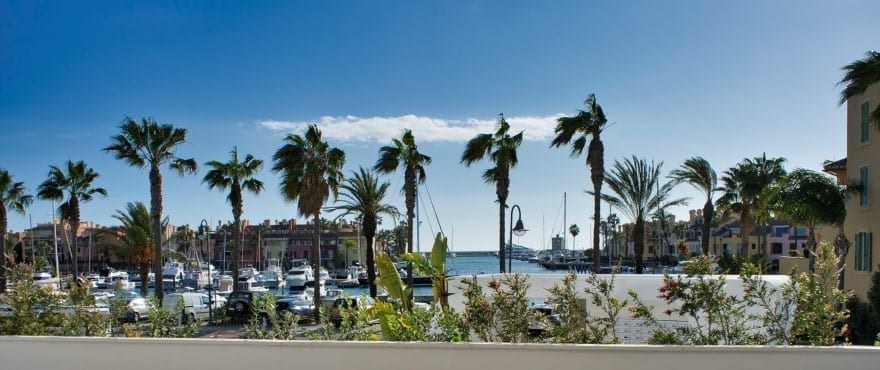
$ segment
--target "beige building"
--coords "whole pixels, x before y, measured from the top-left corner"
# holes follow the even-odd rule
[[[880,132],[877,128],[877,122],[870,122],[870,114],[880,103],[880,83],[875,83],[869,87],[864,94],[850,98],[846,103],[847,155],[845,160],[835,162],[826,166],[826,170],[835,173],[841,183],[845,183],[849,180],[856,180],[867,186],[865,192],[850,197],[846,202],[847,216],[845,223],[845,232],[852,245],[846,257],[845,278],[845,289],[851,289],[859,296],[864,299],[870,284],[871,275],[879,269],[876,256],[880,257],[880,252],[873,243],[872,236],[873,230],[880,228],[880,192],[875,184],[880,184]]]

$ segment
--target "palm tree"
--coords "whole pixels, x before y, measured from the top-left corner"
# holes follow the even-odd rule
[[[578,234],[579,236],[580,230],[578,226],[579,225],[573,224],[569,226],[569,232],[572,236],[573,246],[572,250],[575,250],[576,244],[576,238]],[[598,260],[594,260],[594,262],[596,261]]]
[[[281,173],[281,194],[287,202],[296,201],[299,214],[306,217],[312,216],[314,224],[314,253],[315,265],[317,269],[321,269],[320,242],[321,221],[320,216],[322,206],[329,199],[331,192],[335,199],[338,195],[338,189],[343,180],[341,171],[345,161],[345,153],[340,149],[330,147],[326,142],[322,141],[321,133],[316,124],[307,128],[303,136],[291,134],[284,139],[285,143],[273,156],[274,164],[272,171]],[[315,292],[320,291],[319,273],[315,273]],[[321,302],[319,294],[314,294],[316,309],[320,308]]]
[[[401,190],[405,196],[405,203],[407,211],[407,252],[413,252],[414,238],[414,222],[417,193],[417,183],[424,183],[426,179],[424,166],[431,164],[431,157],[419,152],[411,130],[405,130],[400,138],[393,138],[391,146],[384,146],[379,150],[380,156],[373,168],[377,172],[387,174],[394,172],[399,166],[404,168],[404,184]],[[412,263],[407,263],[408,285],[412,286]]]
[[[816,226],[822,224],[841,226],[846,218],[846,211],[845,202],[848,195],[829,177],[816,172],[804,169],[796,169],[775,183],[770,185],[766,191],[766,202],[769,209],[786,217],[794,224],[808,226],[808,237],[805,248],[809,253],[811,270],[814,262],[814,251],[817,244],[815,233]]]
[[[632,237],[634,244],[636,274],[642,274],[644,267],[643,259],[645,243],[645,223],[646,217],[659,208],[684,204],[686,199],[682,198],[674,199],[668,199],[675,182],[669,182],[663,185],[659,184],[662,164],[649,163],[634,156],[614,163],[609,174],[605,178],[605,183],[614,195],[602,194],[601,198],[628,216],[633,220]]]
[[[783,167],[784,158],[768,158],[764,155],[752,159],[746,158],[735,166],[727,170],[722,178],[722,195],[717,201],[718,206],[726,213],[733,213],[739,215],[740,220],[741,254],[747,254],[749,237],[756,224],[756,218],[766,212],[761,202],[763,193],[768,185],[777,181],[785,175],[785,171]]]
[[[33,203],[33,196],[28,194],[23,182],[15,182],[12,176],[7,170],[0,168],[0,236],[2,241],[6,241],[6,236],[8,224],[8,211],[10,210],[24,215],[27,208]],[[0,293],[6,292],[6,271],[7,267],[6,248],[5,243],[0,243]]]
[[[379,183],[378,177],[362,166],[358,172],[353,172],[353,177],[348,179],[341,186],[341,204],[327,208],[328,212],[342,211],[341,217],[353,214],[362,221],[363,232],[366,240],[366,263],[370,294],[374,299],[377,295],[377,289],[375,284],[376,274],[374,250],[374,242],[377,231],[379,215],[386,214],[396,218],[399,214],[398,210],[393,206],[382,203],[390,186],[388,182]]]
[[[880,81],[880,52],[874,51],[868,51],[864,59],[858,60],[847,65],[842,68],[846,73],[839,83],[847,85],[841,93],[840,104],[842,104],[854,96],[863,94],[869,86]],[[880,129],[880,106],[879,104],[871,114],[871,119]]]
[[[151,216],[145,205],[139,201],[134,203],[127,203],[125,211],[119,209],[112,217],[120,222],[121,226],[118,231],[119,244],[116,249],[126,252],[130,261],[134,260],[138,266],[141,279],[141,295],[146,297],[149,279],[149,268],[155,257],[157,251],[154,235],[151,231]],[[165,217],[162,222],[163,227],[167,226],[169,218]]]
[[[113,153],[115,159],[121,160],[131,166],[138,168],[149,167],[150,199],[150,214],[152,218],[152,231],[154,240],[161,244],[163,230],[161,226],[163,208],[162,179],[160,168],[167,164],[170,169],[182,176],[188,173],[195,173],[197,169],[197,163],[193,158],[185,159],[177,157],[175,153],[178,145],[185,143],[187,130],[183,128],[176,128],[169,124],[160,124],[151,118],[143,118],[140,123],[127,116],[119,126],[121,134],[111,137],[111,145],[102,149],[106,152]],[[163,298],[163,287],[162,275],[163,261],[161,248],[157,248],[154,264],[156,294],[159,301]]]
[[[238,250],[243,244],[241,225],[241,216],[243,212],[243,203],[242,190],[257,195],[264,189],[264,184],[254,177],[263,165],[263,161],[255,158],[250,154],[246,155],[243,161],[239,161],[237,147],[234,147],[231,153],[232,158],[227,162],[211,161],[204,163],[210,170],[201,182],[208,184],[209,189],[230,190],[227,199],[232,207],[233,221],[233,239],[236,243],[232,253],[233,261],[233,281],[238,281],[239,275],[239,255]]]
[[[574,117],[562,117],[557,120],[557,125],[555,129],[556,136],[551,143],[551,147],[559,147],[572,143],[571,156],[575,157],[582,154],[587,144],[587,136],[591,136],[587,151],[586,164],[590,170],[593,194],[600,194],[605,172],[604,163],[604,146],[600,137],[607,124],[607,120],[601,107],[596,101],[595,94],[590,94],[584,102],[586,110],[580,110]],[[598,230],[601,219],[600,206],[601,196],[594,196],[593,237],[593,261],[599,260],[599,253],[600,243]],[[598,273],[601,265],[596,262],[593,265],[593,271]]]
[[[62,201],[65,197],[65,192],[67,200],[60,204],[59,208],[62,219],[68,222],[73,233],[72,244],[73,270],[74,276],[78,276],[78,230],[80,222],[80,204],[91,201],[94,195],[99,194],[106,197],[107,191],[100,187],[93,187],[93,183],[99,175],[94,169],[90,168],[82,161],[75,162],[68,160],[66,164],[66,172],[57,166],[51,166],[48,175],[48,179],[41,184],[38,189],[38,197],[45,200]]]
[[[671,171],[670,177],[679,183],[684,182],[689,184],[702,192],[706,195],[706,201],[702,209],[703,221],[701,228],[702,237],[701,240],[701,250],[704,256],[709,254],[709,236],[711,224],[710,223],[714,216],[714,210],[713,199],[715,191],[719,190],[717,175],[707,160],[701,157],[693,157],[688,159],[682,164],[680,168]]]
[[[516,151],[523,139],[523,131],[512,136],[508,133],[510,126],[501,113],[495,134],[480,134],[468,141],[460,162],[469,166],[487,157],[495,166],[484,171],[482,178],[488,184],[494,184],[496,188],[496,194],[499,207],[499,269],[500,273],[505,273],[505,211],[507,207],[507,199],[509,194],[510,170],[516,166],[518,162]]]

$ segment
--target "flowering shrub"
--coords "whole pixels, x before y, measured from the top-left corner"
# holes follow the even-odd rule
[[[529,275],[517,274],[509,274],[504,276],[499,280],[493,280],[488,284],[491,294],[491,301],[486,297],[475,276],[461,280],[463,293],[465,300],[464,323],[482,340],[486,342],[529,342],[529,327],[531,320],[526,292],[530,286],[527,282]]]

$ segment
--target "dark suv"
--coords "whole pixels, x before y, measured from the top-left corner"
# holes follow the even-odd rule
[[[226,314],[230,319],[238,321],[246,321],[250,319],[252,315],[252,309],[254,298],[265,295],[271,294],[267,292],[235,291],[232,291],[229,296],[226,305]]]

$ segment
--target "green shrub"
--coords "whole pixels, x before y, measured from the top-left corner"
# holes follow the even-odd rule
[[[148,300],[149,313],[150,323],[144,332],[144,337],[173,338],[186,338],[193,337],[198,333],[200,324],[197,320],[183,320],[182,313],[185,307],[183,298],[178,299],[175,310],[164,309],[155,296],[150,296]]]
[[[488,342],[529,342],[529,327],[533,316],[529,314],[527,291],[530,286],[527,281],[529,276],[521,274],[508,274],[497,280],[490,281],[488,287],[491,291],[491,302],[485,295],[475,276],[461,280],[462,286],[462,292],[465,298],[465,305],[464,320],[469,330],[473,331],[481,340]]]

